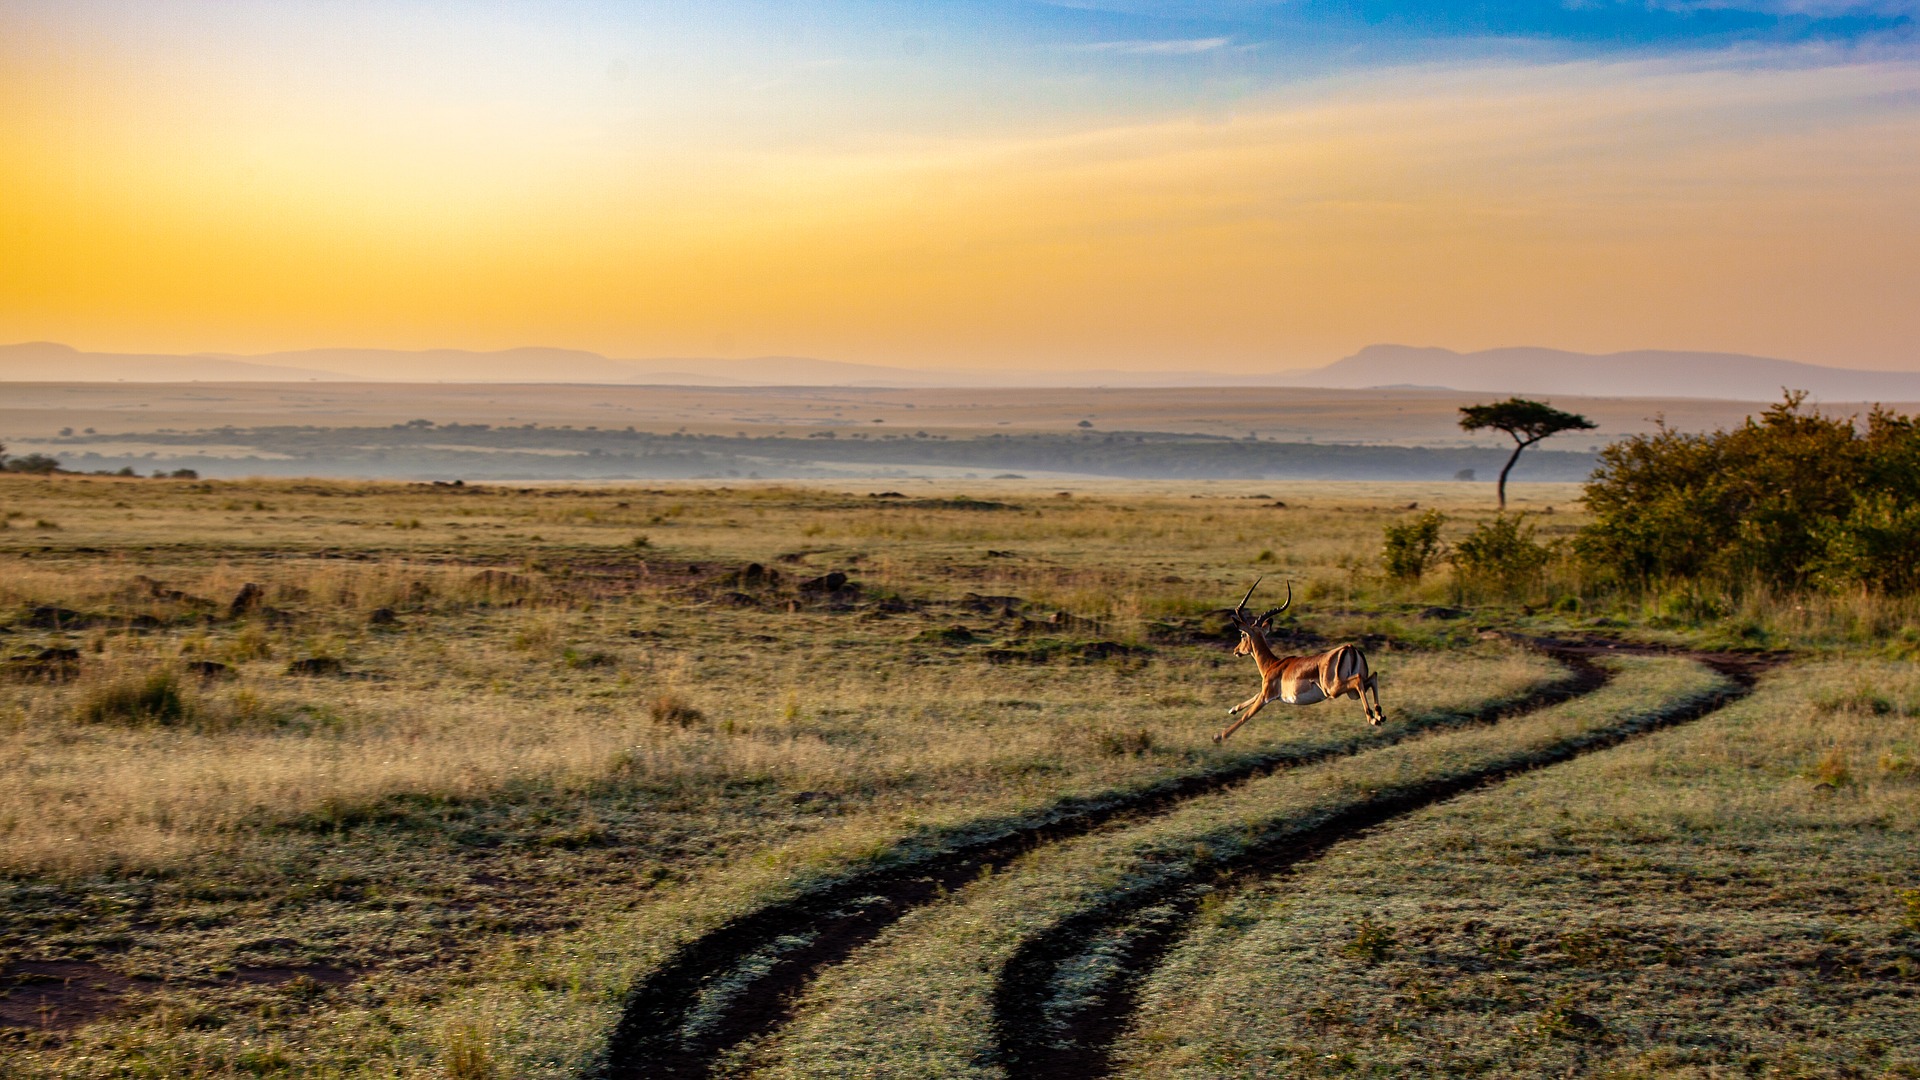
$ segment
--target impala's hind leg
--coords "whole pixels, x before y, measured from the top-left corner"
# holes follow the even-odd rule
[[[1384,722],[1385,718],[1384,710],[1380,704],[1378,696],[1376,675],[1369,673],[1365,679],[1365,689],[1371,698],[1370,703],[1363,697],[1363,705],[1368,705],[1368,714],[1370,722],[1376,726]]]

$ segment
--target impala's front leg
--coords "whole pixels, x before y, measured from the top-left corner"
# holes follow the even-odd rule
[[[1228,708],[1226,712],[1230,715],[1252,708],[1262,701],[1265,695],[1264,689],[1244,701]]]
[[[1254,715],[1262,709],[1269,699],[1264,692],[1255,698],[1251,706],[1235,722],[1213,737],[1212,741],[1217,744],[1222,742],[1229,737],[1250,719]]]

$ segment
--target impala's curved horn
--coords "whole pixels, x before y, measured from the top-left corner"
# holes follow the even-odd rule
[[[1271,619],[1286,610],[1291,605],[1291,589],[1290,582],[1287,582],[1287,599],[1282,605],[1263,614],[1256,622],[1263,625],[1270,623]]]
[[[1246,615],[1246,604],[1264,576],[1256,578],[1255,582],[1250,586],[1246,594],[1234,609],[1235,621],[1240,621]]]

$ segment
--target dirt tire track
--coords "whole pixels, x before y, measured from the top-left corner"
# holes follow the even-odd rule
[[[791,1018],[795,998],[824,970],[843,961],[906,914],[1039,847],[1168,812],[1181,803],[1278,772],[1380,747],[1378,743],[1350,748],[1264,755],[1218,771],[1189,775],[1119,799],[1080,801],[1063,805],[1051,819],[989,839],[948,849],[913,863],[876,870],[730,920],[683,947],[632,990],[594,1077],[606,1080],[637,1078],[696,1080],[709,1076],[717,1060],[733,1048],[771,1033]],[[1605,685],[1612,675],[1578,651],[1561,649],[1547,651],[1569,669],[1567,675],[1525,696],[1406,731],[1405,737],[1436,728],[1491,724],[1590,694]],[[682,1029],[698,1005],[701,990],[782,938],[807,936],[807,944],[783,952],[695,1037],[683,1038]]]
[[[1190,875],[1126,897],[1121,902],[1071,916],[1022,946],[1004,967],[994,997],[995,1059],[1011,1080],[1090,1080],[1111,1075],[1113,1046],[1132,1019],[1141,983],[1185,933],[1200,904],[1201,884],[1225,886],[1283,873],[1313,861],[1338,844],[1355,839],[1392,820],[1476,790],[1709,715],[1750,694],[1760,672],[1785,658],[1777,654],[1702,653],[1601,643],[1542,640],[1531,643],[1570,665],[1588,665],[1592,655],[1653,654],[1689,657],[1732,679],[1735,686],[1655,714],[1640,724],[1565,743],[1526,762],[1480,770],[1381,796],[1346,809],[1321,825],[1205,868],[1212,876],[1205,884]],[[1038,1025],[1055,973],[1099,933],[1125,925],[1146,908],[1171,907],[1173,915],[1132,936],[1119,955],[1119,975],[1102,988],[1094,1002],[1068,1019],[1063,1032]]]

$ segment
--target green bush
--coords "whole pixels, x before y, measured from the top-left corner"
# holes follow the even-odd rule
[[[1910,566],[1920,517],[1920,426],[1915,419],[1875,407],[1863,433],[1850,418],[1833,418],[1802,410],[1804,394],[1794,393],[1733,431],[1689,435],[1663,428],[1607,446],[1585,496],[1594,518],[1575,543],[1591,570],[1643,588],[1668,581],[1708,578],[1736,587],[1749,583],[1792,589],[1812,583],[1857,584],[1904,593],[1920,587],[1920,573]]]
[[[1490,586],[1511,593],[1535,584],[1550,558],[1549,550],[1534,540],[1535,528],[1524,521],[1524,515],[1509,516],[1501,514],[1479,526],[1456,544],[1451,559],[1462,582],[1485,587]]]
[[[1410,522],[1386,525],[1384,532],[1383,566],[1389,578],[1409,583],[1418,582],[1425,572],[1437,563],[1441,554],[1440,531],[1447,518],[1437,510],[1430,510]]]
[[[60,462],[53,457],[36,453],[4,461],[4,469],[11,472],[46,475],[54,473],[60,469]]]
[[[1811,565],[1814,579],[1836,587],[1859,586],[1891,593],[1920,592],[1920,500],[1901,500],[1884,491],[1856,496],[1852,509],[1843,520],[1823,522],[1815,535],[1823,549]]]

